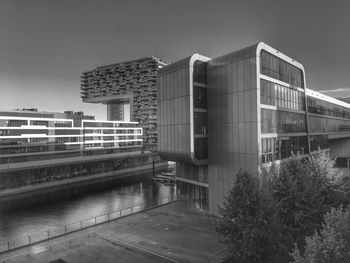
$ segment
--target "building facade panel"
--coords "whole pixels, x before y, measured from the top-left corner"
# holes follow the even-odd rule
[[[256,134],[258,131],[252,132],[252,128],[258,129],[257,120],[257,107],[253,108],[256,103],[251,103],[252,90],[257,88],[256,81],[251,81],[251,76],[256,76],[256,72],[251,72],[252,70],[256,71],[256,54],[247,49],[232,53],[209,61],[208,67],[208,143],[209,195],[209,199],[213,198],[215,204],[222,204],[224,196],[228,194],[234,182],[235,175],[240,168],[250,170],[252,166],[253,154],[258,155],[257,138],[252,138],[252,134]],[[209,206],[209,213],[217,214],[217,206]],[[221,72],[218,74],[212,74],[212,72]],[[256,46],[250,48],[257,50]],[[233,110],[227,114],[228,109]],[[226,100],[226,104],[221,102]],[[229,103],[232,107],[227,106]],[[218,192],[223,194],[217,195]]]
[[[160,70],[158,76],[160,85],[158,86],[159,92],[158,104],[160,115],[159,119],[160,141],[158,149],[160,156],[164,158],[170,158],[175,161],[184,160],[189,164],[193,164],[197,165],[203,160],[207,159],[206,153],[207,145],[206,135],[207,131],[206,122],[207,119],[206,114],[206,75],[206,64],[204,64],[207,58],[195,55],[170,65]],[[163,135],[163,132],[169,130],[169,133]],[[165,118],[161,118],[164,114]]]

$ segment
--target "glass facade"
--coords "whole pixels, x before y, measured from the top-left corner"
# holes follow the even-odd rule
[[[265,75],[279,80],[287,83],[293,86],[304,88],[303,74],[302,70],[275,56],[264,50],[262,50],[260,55],[261,63],[261,73]]]
[[[306,120],[305,114],[275,110],[265,109],[261,109],[261,131],[263,134],[270,133],[287,133],[306,132],[306,125],[305,118]]]
[[[274,106],[281,108],[295,110],[301,110],[301,111],[305,110],[305,104],[304,93],[297,90],[280,85],[263,79],[261,79],[260,84],[261,103],[264,104]]]
[[[262,152],[261,159],[262,163],[272,162],[272,161],[284,159],[290,157],[292,153],[296,154],[298,153],[303,154],[307,154],[308,143],[307,136],[292,136],[288,137],[268,138],[261,138],[261,146]]]
[[[308,112],[317,114],[330,116],[350,119],[350,109],[339,105],[322,100],[311,97],[308,97]]]
[[[309,130],[311,133],[328,132],[342,132],[349,133],[350,131],[350,120],[335,119],[318,116],[309,116]]]

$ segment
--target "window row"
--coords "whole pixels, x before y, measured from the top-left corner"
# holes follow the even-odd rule
[[[306,132],[306,128],[305,115],[297,113],[281,111],[277,110],[261,109],[261,133],[287,133]]]
[[[309,129],[311,133],[322,132],[347,132],[347,134],[350,130],[350,120],[334,119],[327,118],[323,117],[313,116],[309,116]]]
[[[47,144],[60,143],[73,142],[77,142],[82,141],[82,137],[57,137],[55,138],[23,138],[5,139],[1,139],[0,137],[0,146],[4,146],[8,145],[12,146],[19,145],[25,145],[23,144],[29,145],[33,143],[38,144]]]
[[[299,154],[306,154],[308,151],[308,147],[307,136],[293,136],[295,137],[272,138],[265,138],[261,139],[261,147],[262,151],[261,158],[262,163],[266,163],[287,158],[291,156],[293,152],[295,154],[301,153]]]
[[[78,130],[73,130],[69,129],[65,130],[51,130],[45,129],[41,130],[33,129],[13,129],[9,130],[5,129],[1,129],[1,126],[0,129],[0,136],[19,136],[27,134],[32,135],[34,136],[39,134],[50,135],[79,135],[82,133]]]
[[[68,145],[60,144],[62,145],[57,145],[47,146],[49,145],[41,146],[30,146],[16,147],[0,148],[0,155],[4,154],[12,154],[31,153],[44,152],[63,151],[74,150],[78,150],[80,149],[80,145]]]
[[[4,119],[0,120],[0,127],[21,127],[23,125],[27,125],[27,120],[2,120]]]
[[[318,114],[337,117],[345,118],[350,119],[350,109],[345,107],[340,106],[329,102],[317,99],[312,97],[308,97],[308,112]]]
[[[261,73],[268,76],[290,84],[297,87],[304,88],[303,74],[301,69],[298,68],[275,56],[262,49],[260,59],[261,57]]]
[[[83,139],[86,141],[97,140],[109,141],[118,140],[128,140],[141,139],[141,137],[140,135],[134,136],[101,136],[87,136]]]
[[[261,79],[260,95],[262,104],[270,105],[282,108],[290,109],[295,110],[305,110],[305,103],[304,94],[297,90],[291,89],[263,79]]]

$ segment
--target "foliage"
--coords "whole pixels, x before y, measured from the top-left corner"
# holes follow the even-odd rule
[[[282,246],[282,232],[278,223],[274,204],[271,198],[266,192],[261,189],[259,179],[246,172],[240,171],[237,175],[235,185],[224,203],[223,207],[219,209],[222,218],[217,221],[215,230],[223,236],[223,241],[229,248],[232,256],[231,261],[236,262],[271,262],[284,249]]]
[[[322,228],[318,234],[317,230],[312,236],[306,237],[306,243],[304,255],[301,254],[296,245],[295,248],[291,254],[295,263],[319,263],[328,262],[341,263],[350,262],[350,206],[348,206],[347,210],[344,211],[341,206],[339,209],[332,208],[330,212],[326,214]]]
[[[315,229],[320,229],[324,213],[329,211],[331,207],[336,207],[347,202],[344,192],[340,191],[340,177],[333,167],[335,160],[331,158],[327,152],[323,151],[318,151],[313,153],[306,159],[299,155],[292,155],[288,161],[278,170],[272,174],[272,195],[278,207],[278,216],[281,222],[290,238],[290,244],[303,241],[305,235],[311,235]]]
[[[325,151],[320,150],[312,153],[308,157],[297,155],[293,155],[281,165],[273,165],[266,177],[257,178],[246,172],[239,172],[232,190],[220,210],[221,219],[216,223],[216,231],[223,236],[223,241],[230,250],[232,255],[231,262],[283,262],[287,259],[295,241],[300,248],[305,246],[305,236],[309,236],[321,229],[324,215],[334,207],[350,204],[350,182],[349,177],[341,177],[334,168],[335,160]],[[325,234],[316,232],[315,236],[306,238],[305,259],[296,247],[292,255],[294,260],[298,259],[297,263],[303,262],[308,263],[317,261],[304,261],[313,253],[318,255],[318,246],[325,248],[322,242],[329,244],[332,240],[336,240],[327,249],[327,255],[339,254],[343,246],[348,246],[332,236],[332,232]],[[337,210],[332,210],[333,215]],[[327,216],[326,223],[330,220]]]

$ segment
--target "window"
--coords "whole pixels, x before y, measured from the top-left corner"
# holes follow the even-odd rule
[[[196,159],[200,160],[201,159],[207,159],[207,138],[195,138],[194,143],[195,148],[194,146],[195,155]]]
[[[193,89],[193,100],[194,108],[206,109],[207,107],[207,95],[206,88],[202,87],[194,86]]]
[[[261,73],[265,75],[279,80],[290,84],[297,87],[304,88],[303,75],[302,71],[298,68],[275,56],[262,49],[260,59],[261,57]]]
[[[198,60],[194,62],[193,69],[193,81],[196,82],[204,84],[206,84],[206,79],[207,73],[206,75],[207,69],[207,64],[206,62],[198,61]]]
[[[194,134],[206,134],[207,132],[207,123],[206,112],[195,112],[194,115]]]
[[[281,111],[277,110],[261,109],[261,133],[289,133],[302,132],[306,132],[305,118],[305,114]]]
[[[291,137],[269,138],[261,138],[261,158],[262,163],[266,163],[287,158],[291,156],[292,153],[296,154],[298,153],[302,154],[306,154],[308,146],[307,140],[307,136],[295,136]]]
[[[315,151],[319,149],[325,149],[329,148],[328,140],[328,136],[326,135],[318,135],[316,136],[310,136],[310,145],[311,151]]]
[[[261,79],[261,87],[260,85],[261,92],[260,99],[262,104],[274,106],[281,108],[296,110],[301,110],[301,111],[305,110],[305,101],[303,92],[293,89],[291,89],[263,79]]]

